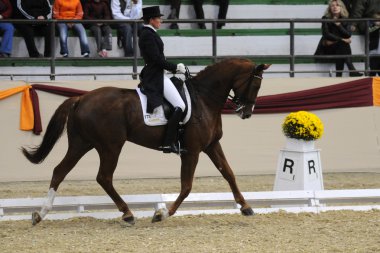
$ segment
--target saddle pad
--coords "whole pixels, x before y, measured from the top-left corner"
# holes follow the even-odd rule
[[[162,105],[154,109],[153,113],[148,113],[146,112],[147,104],[147,99],[146,95],[141,92],[140,88],[136,88],[136,90],[138,94],[139,95],[143,113],[143,118],[146,125],[151,126],[155,126],[166,125],[168,120],[166,119]],[[190,118],[191,114],[191,99],[187,88],[186,85],[183,85],[184,90],[187,102],[187,113],[185,117],[182,122],[179,123],[183,125],[187,123]]]

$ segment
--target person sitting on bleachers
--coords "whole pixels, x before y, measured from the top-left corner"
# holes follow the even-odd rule
[[[350,24],[343,21],[343,19],[348,17],[348,13],[342,1],[340,0],[330,0],[328,6],[324,15],[321,19],[333,19],[337,21],[333,22],[322,22],[322,37],[318,45],[315,55],[350,55],[352,54],[350,45],[351,41],[351,35]],[[345,63],[350,71],[349,76],[362,76],[362,73],[357,72],[352,62],[351,58],[334,58],[333,61],[335,62],[336,70],[336,76],[341,78],[344,67]]]
[[[229,4],[229,0],[217,0],[217,1],[219,5],[218,19],[226,19]],[[193,2],[195,12],[197,20],[198,19],[205,19],[203,8],[203,4],[204,0],[192,0]],[[225,27],[225,23],[221,22],[218,22],[217,25],[217,29],[221,29],[224,25]],[[198,25],[200,29],[204,29],[206,28],[204,23],[199,23]]]
[[[380,18],[380,0],[356,0],[353,4],[352,9],[351,18]],[[369,33],[369,46],[370,54],[380,54],[379,35],[379,25],[373,22],[370,22]],[[374,56],[370,56],[370,70],[380,70],[380,57]],[[358,22],[352,26],[352,31],[359,31],[359,33],[364,34],[366,33],[366,22]],[[376,72],[370,72],[370,76],[376,76]],[[378,73],[380,76],[380,71]]]
[[[142,15],[142,0],[111,0],[111,9],[114,20],[139,20]],[[132,41],[134,29],[134,23],[121,23],[117,25],[118,33],[121,37],[121,43],[124,50],[124,56],[127,57],[133,56],[134,52]],[[142,24],[137,24],[137,30],[140,30],[142,28]]]
[[[2,39],[0,45],[0,58],[9,57],[10,57],[12,50],[13,36],[14,32],[14,28],[12,24],[11,23],[7,23],[3,22],[5,23],[0,23],[0,31],[2,34]],[[0,0],[0,19],[8,19],[11,17],[12,13],[12,6],[9,0]]]
[[[374,18],[375,14],[380,14],[380,0],[357,0],[353,1],[352,9],[352,13],[350,13],[350,18]],[[359,23],[353,25],[352,30],[352,31],[356,31],[358,30],[361,34],[365,34],[366,28],[366,22],[357,22]]]
[[[51,25],[46,23],[44,24],[23,24],[19,23],[14,25],[15,27],[24,39],[30,57],[37,58],[45,56],[46,57],[51,57]],[[51,19],[52,13],[51,6],[49,0],[17,0],[17,8],[14,12],[13,18],[17,19],[38,20],[44,20]],[[44,55],[40,54],[36,46],[35,41],[35,35],[39,36],[43,36],[45,41],[44,46]]]
[[[107,57],[108,55],[107,50],[112,50],[112,31],[111,27],[107,24],[103,23],[93,23],[85,25],[88,27],[94,35],[97,46],[98,55],[101,57]],[[111,15],[108,4],[101,0],[87,0],[84,9],[84,19],[94,20],[99,19],[107,20],[111,19]]]
[[[84,26],[80,23],[57,23],[58,31],[59,31],[60,43],[61,48],[59,53],[64,57],[68,57],[69,53],[67,44],[68,34],[68,30],[71,29],[75,30],[79,38],[80,42],[81,53],[83,57],[89,57],[90,50],[89,49],[88,40]],[[83,9],[80,0],[54,0],[53,10],[54,18],[60,20],[81,20],[83,17]]]

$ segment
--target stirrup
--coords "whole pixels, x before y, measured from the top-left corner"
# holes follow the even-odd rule
[[[180,142],[177,142],[170,145],[162,146],[161,145],[158,149],[162,151],[164,152],[162,153],[174,153],[180,155],[188,152],[186,151],[188,150],[181,148]]]

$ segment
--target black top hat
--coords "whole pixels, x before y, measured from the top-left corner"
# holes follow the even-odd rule
[[[147,19],[151,18],[164,16],[164,15],[160,13],[160,11],[159,6],[149,6],[151,7],[146,7],[142,9],[143,15],[142,19]]]

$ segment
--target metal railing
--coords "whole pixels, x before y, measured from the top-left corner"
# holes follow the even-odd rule
[[[364,61],[365,67],[363,70],[367,76],[371,71],[369,68],[370,57],[380,57],[380,55],[369,55],[369,29],[370,22],[379,21],[379,19],[344,19],[348,22],[365,22],[367,28],[364,37],[364,54],[348,55],[320,55],[316,56],[312,55],[297,55],[295,52],[295,41],[296,31],[295,24],[334,22],[337,20],[321,19],[228,19],[224,20],[212,19],[206,19],[202,20],[194,19],[187,19],[185,20],[165,20],[166,23],[197,23],[202,22],[211,24],[212,51],[210,52],[210,56],[171,56],[167,58],[198,59],[210,59],[213,63],[220,59],[232,57],[243,57],[255,59],[286,59],[289,63],[289,70],[285,71],[271,71],[274,73],[288,73],[290,77],[294,77],[296,73],[324,73],[332,71],[301,71],[295,69],[296,59],[325,59],[348,58],[356,58]],[[289,24],[289,54],[257,55],[227,55],[221,56],[217,54],[218,41],[217,26],[217,22],[232,23],[243,23],[245,24],[266,23]],[[33,74],[39,76],[49,76],[51,80],[55,80],[55,76],[70,75],[92,75],[91,73],[82,74],[78,73],[66,74],[56,74],[56,61],[66,61],[73,58],[56,58],[56,23],[81,23],[85,24],[98,23],[105,23],[111,25],[116,25],[122,23],[131,23],[134,25],[133,44],[134,51],[132,68],[132,72],[126,73],[92,73],[95,75],[131,75],[134,80],[138,77],[137,69],[138,67],[138,61],[142,59],[136,52],[138,38],[137,29],[137,25],[143,21],[139,20],[58,20],[20,20],[14,19],[10,20],[0,20],[0,23],[9,22],[16,24],[49,24],[51,27],[51,57],[46,58],[50,63],[50,74]],[[16,57],[12,59],[19,59],[27,61],[41,60],[41,58]],[[0,74],[2,76],[22,76],[22,74]],[[107,59],[118,59],[122,60],[126,57],[110,57]],[[85,61],[89,58],[74,58],[77,60]],[[10,58],[0,58],[0,61],[6,59]],[[378,72],[379,70],[371,70]]]

